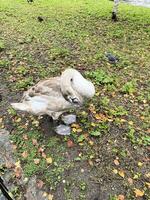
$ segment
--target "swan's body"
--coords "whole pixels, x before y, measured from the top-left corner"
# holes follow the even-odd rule
[[[95,89],[93,84],[85,79],[83,77],[77,70],[73,69],[68,69],[64,71],[60,77],[55,77],[45,80],[41,81],[24,93],[21,103],[13,103],[11,104],[14,109],[29,112],[35,115],[42,115],[46,114],[50,116],[54,119],[58,119],[59,116],[64,112],[69,109],[78,107],[83,104],[85,98],[91,98],[95,93]]]

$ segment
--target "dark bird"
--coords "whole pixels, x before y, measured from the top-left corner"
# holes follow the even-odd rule
[[[40,16],[37,17],[37,18],[39,22],[41,22],[45,20]]]
[[[27,0],[28,3],[33,3],[35,1],[31,0]]]
[[[114,22],[118,21],[118,20],[117,16],[115,12],[112,12],[112,19]]]
[[[119,60],[118,58],[110,53],[106,53],[106,57],[107,57],[109,62],[112,64],[116,64]]]

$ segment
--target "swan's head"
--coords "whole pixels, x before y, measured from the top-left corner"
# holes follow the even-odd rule
[[[73,69],[67,69],[62,73],[61,78],[61,89],[63,94],[66,95],[70,102],[82,104],[84,98],[92,98],[94,96],[95,92],[95,88],[92,82],[89,81],[84,78],[77,70]]]

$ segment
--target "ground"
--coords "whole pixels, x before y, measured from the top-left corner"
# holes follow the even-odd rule
[[[121,4],[119,10],[119,22],[111,22],[111,13],[113,2],[105,0],[52,0],[38,0],[33,3],[29,3],[25,0],[1,0],[0,7],[0,101],[0,128],[9,130],[15,159],[15,164],[2,162],[0,167],[2,176],[12,170],[10,182],[16,185],[10,191],[16,200],[25,200],[26,184],[31,177],[37,176],[37,187],[45,191],[44,195],[51,199],[60,200],[98,200],[149,199],[150,175],[148,164],[149,160],[150,130],[149,125],[150,117],[149,112],[150,90],[149,68],[150,54],[150,9]],[[10,102],[18,102],[25,90],[42,79],[58,75],[69,66],[78,70],[96,85],[96,96],[80,110],[69,112],[77,114],[77,123],[72,125],[72,132],[70,136],[64,137],[50,133],[51,128],[48,120],[43,120],[28,114],[16,112],[10,107]],[[120,60],[115,64],[109,63],[105,52],[115,55]],[[19,180],[23,177],[25,183],[22,187]]]

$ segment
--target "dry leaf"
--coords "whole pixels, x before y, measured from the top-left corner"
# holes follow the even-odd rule
[[[150,183],[148,182],[144,183],[146,184],[146,187],[147,185],[150,190]]]
[[[28,135],[24,134],[23,133],[23,138],[24,140],[28,140]]]
[[[138,162],[138,166],[140,167],[144,164],[142,162]]]
[[[53,200],[53,195],[50,194],[47,196],[48,200]]]
[[[138,189],[135,188],[134,191],[136,197],[142,197],[144,195],[144,191],[142,191]]]
[[[38,159],[34,159],[34,163],[37,164],[41,163],[40,162],[40,159],[36,158]]]
[[[123,195],[118,195],[117,200],[125,200],[125,196]]]
[[[16,178],[20,178],[22,174],[22,171],[21,167],[15,167],[14,172],[15,172],[15,176]]]
[[[125,174],[123,170],[119,170],[118,173],[123,179],[125,176]]]
[[[28,154],[28,153],[29,152],[25,151],[21,154],[23,158],[27,158]]]
[[[44,183],[42,180],[37,180],[37,184],[36,184],[39,189],[41,189],[43,187]]]
[[[132,178],[128,178],[128,181],[131,186],[133,183],[133,179]]]
[[[38,146],[38,143],[36,139],[32,139],[32,141],[33,145]]]
[[[14,145],[12,145],[13,150],[16,150],[17,149],[17,145],[12,144]]]
[[[72,140],[68,140],[67,143],[67,147],[71,148],[72,146],[73,148],[74,144]]]
[[[14,167],[14,164],[10,162],[7,160],[6,160],[5,164],[6,168],[10,169],[10,168]]]
[[[91,139],[88,143],[92,146],[94,145],[94,143]]]
[[[40,153],[44,152],[44,150],[41,146],[38,150],[39,154]]]
[[[117,169],[113,169],[113,173],[116,174],[118,173],[118,170]]]
[[[94,165],[92,160],[88,160],[89,165],[92,166]]]
[[[46,155],[43,151],[42,153],[42,157],[45,158],[46,158]]]
[[[119,164],[120,164],[118,160],[116,159],[115,158],[114,163],[117,167]]]
[[[52,158],[51,157],[47,157],[49,158],[46,158],[46,162],[49,164],[53,163],[52,162]]]

